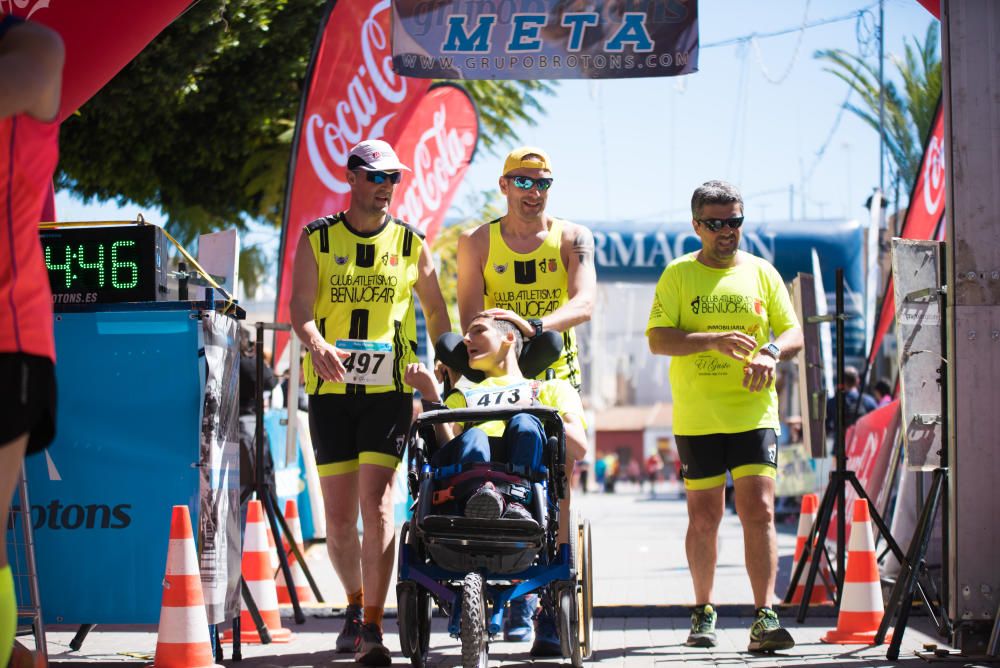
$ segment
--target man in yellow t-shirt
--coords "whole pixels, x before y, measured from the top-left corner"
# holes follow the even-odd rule
[[[716,614],[711,603],[717,555],[718,530],[724,511],[724,494],[727,470],[734,479],[736,506],[743,528],[748,571],[757,610],[750,634],[749,652],[789,649],[795,644],[770,607],[778,565],[774,514],[775,475],[777,460],[778,401],[773,384],[777,362],[794,357],[803,345],[802,332],[781,276],[767,261],[739,250],[744,203],[736,187],[721,181],[709,181],[696,189],[692,198],[693,229],[702,242],[702,249],[671,261],[658,281],[646,332],[651,353],[671,356],[669,375],[673,398],[674,433],[682,465],[689,516],[686,549],[696,597],[688,646],[714,647]]]

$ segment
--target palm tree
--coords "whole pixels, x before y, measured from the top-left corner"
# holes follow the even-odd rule
[[[939,51],[939,23],[933,20],[928,26],[923,44],[915,37],[912,44],[904,39],[904,55],[891,57],[903,84],[901,90],[892,82],[886,82],[884,89],[885,115],[884,139],[896,176],[905,184],[914,184],[923,154],[923,143],[930,130],[941,94],[941,63]],[[827,49],[815,52],[814,57],[831,63],[824,69],[845,82],[861,97],[861,104],[845,104],[846,108],[879,132],[879,106],[878,63],[869,61],[841,49]]]

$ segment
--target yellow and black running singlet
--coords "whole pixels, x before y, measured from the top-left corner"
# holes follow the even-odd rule
[[[484,271],[485,303],[487,308],[501,308],[513,311],[525,318],[541,318],[551,313],[568,301],[568,275],[560,254],[560,245],[564,221],[552,218],[552,225],[544,242],[531,253],[518,253],[509,248],[502,236],[499,219],[490,223],[489,253]],[[581,383],[580,370],[574,328],[563,332],[563,350],[559,359],[552,365],[556,378],[563,379],[578,387]],[[545,371],[537,377],[545,379]]]
[[[318,219],[305,227],[318,268],[317,296],[313,315],[318,328],[325,340],[350,354],[343,362],[348,372],[347,383],[327,382],[318,377],[308,355],[304,365],[306,389],[309,394],[364,394],[413,391],[403,380],[406,365],[417,361],[417,350],[413,289],[418,277],[418,263],[422,247],[422,235],[398,219],[387,217],[386,223],[374,233],[363,234],[351,229],[342,213]]]

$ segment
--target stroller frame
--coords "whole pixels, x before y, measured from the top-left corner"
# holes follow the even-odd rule
[[[408,434],[408,486],[415,503],[413,516],[402,527],[399,550],[397,594],[401,651],[418,668],[426,665],[434,601],[449,615],[448,633],[462,640],[463,667],[486,667],[489,638],[501,632],[507,601],[535,591],[557,619],[562,652],[578,668],[591,652],[592,624],[592,583],[589,523],[570,518],[571,543],[559,545],[559,500],[566,497],[565,435],[562,420],[555,408],[534,407],[439,410],[419,414]],[[432,514],[430,498],[435,480],[441,478],[429,464],[430,456],[420,430],[441,423],[478,423],[491,420],[506,421],[520,413],[535,415],[544,425],[547,438],[542,469],[531,479],[533,515],[542,522],[513,519],[487,520]],[[446,469],[446,477],[460,471],[505,472],[511,468],[501,464],[476,464]],[[433,553],[450,567],[436,564]]]

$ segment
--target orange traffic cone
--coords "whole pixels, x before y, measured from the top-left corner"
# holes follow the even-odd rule
[[[152,666],[156,668],[190,668],[215,666],[196,550],[188,508],[184,505],[173,506],[169,544],[155,657]]]
[[[822,642],[837,644],[872,644],[884,614],[884,608],[868,503],[866,499],[855,499],[852,524],[849,543],[845,576],[838,617],[837,627],[823,635]],[[886,636],[886,641],[891,641],[891,633]]]
[[[277,597],[270,561],[264,515],[260,500],[250,500],[248,508],[242,558],[242,574],[273,642],[280,643],[288,642],[292,637],[291,632],[281,626]],[[252,644],[262,642],[245,602],[241,596],[240,633],[240,642]],[[232,642],[232,628],[223,634],[223,642]]]
[[[298,601],[302,603],[315,601],[313,594],[301,565],[295,557],[294,553],[287,547],[287,542],[283,539],[290,570]],[[289,498],[286,503],[284,516],[292,537],[299,549],[300,553],[304,554],[301,526],[296,501]],[[283,572],[279,569],[277,577],[277,591],[279,604],[291,604],[291,600]]]
[[[794,554],[793,563],[797,564],[804,550],[808,536],[816,520],[819,501],[817,495],[811,493],[803,495],[799,521],[797,539]],[[810,558],[805,561],[802,573],[790,603],[800,603],[803,599],[805,588],[805,582],[810,569],[813,556],[821,559],[821,555],[816,548],[822,544],[818,537]],[[830,602],[826,589],[822,580],[822,573],[826,569],[821,560],[820,566],[820,577],[814,584],[810,598],[810,604],[820,604]]]

